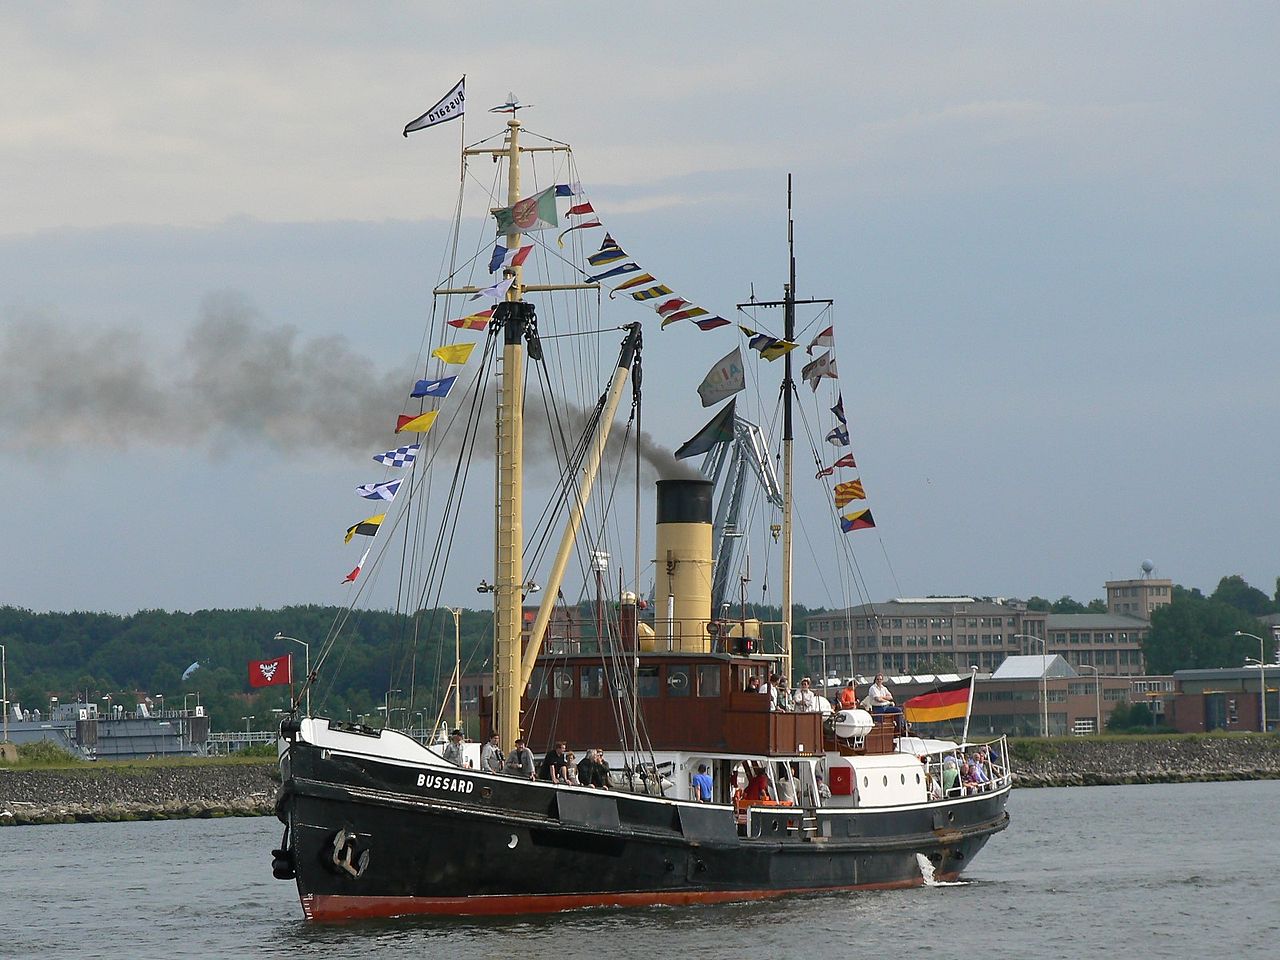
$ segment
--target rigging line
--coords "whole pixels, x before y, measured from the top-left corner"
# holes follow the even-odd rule
[[[472,416],[467,419],[468,435],[461,446],[451,485],[446,500],[446,508],[438,534],[432,562],[424,578],[418,609],[428,608],[431,612],[427,628],[433,633],[438,622],[443,630],[444,619],[439,599],[443,590],[443,579],[437,575],[439,564],[451,554],[461,516],[461,509],[450,509],[458,498],[459,491],[465,488],[473,456],[483,405],[481,399],[485,392],[478,382],[472,398]],[[441,666],[443,647],[442,643],[436,650],[435,684],[437,695],[441,696],[442,712],[447,698],[439,693],[439,685],[443,670]],[[428,607],[428,596],[433,583],[436,589]],[[486,344],[486,356],[490,355],[489,344]]]
[[[583,447],[584,441],[580,438],[571,453],[559,406],[551,403],[552,390],[545,364],[538,365],[539,381],[543,388],[541,395],[554,451],[561,472],[557,484],[558,496],[546,503],[526,545],[526,552],[532,549],[534,543],[538,543],[537,556],[539,560],[550,535],[554,513],[567,497],[566,488],[581,456],[575,452]],[[585,426],[588,431],[597,420],[589,417]]]
[[[576,337],[600,337],[608,333],[629,330],[630,324],[602,327],[557,334],[539,334],[539,340],[547,340]]]
[[[819,312],[802,328],[796,331],[796,342],[798,343],[804,340],[811,329],[816,326],[825,318],[829,315],[833,326],[834,322],[834,313],[832,304],[825,304]]]
[[[870,602],[866,581],[856,555],[845,534],[841,536],[841,551],[845,556],[849,566],[855,588],[859,596],[863,598],[865,602]],[[834,501],[827,495],[826,500],[830,517],[833,523],[838,527],[839,521],[839,512],[834,506]],[[814,443],[814,437],[809,420],[802,414],[801,419],[810,442]],[[824,492],[827,485],[823,484]]]
[[[436,583],[436,596],[437,602],[444,585],[438,575],[439,568],[449,554],[461,515],[461,510],[453,509],[465,487],[474,457],[474,450],[480,434],[480,425],[493,357],[496,351],[496,336],[492,329],[486,340],[481,365],[485,375],[476,379],[471,395],[467,418],[464,422],[464,434],[445,500],[442,521],[437,533],[431,563],[424,575],[419,604],[424,604],[432,583]]]

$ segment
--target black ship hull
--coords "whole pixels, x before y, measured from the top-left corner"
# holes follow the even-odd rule
[[[696,904],[749,900],[794,894],[922,885],[926,873],[938,879],[955,879],[992,834],[1007,826],[1007,787],[997,792],[905,808],[755,807],[741,824],[732,808],[523,781],[444,766],[398,762],[328,750],[295,741],[282,761],[283,783],[278,809],[287,837],[277,856],[277,876],[295,875],[305,916],[323,921],[419,914],[473,915],[542,913],[587,907]]]

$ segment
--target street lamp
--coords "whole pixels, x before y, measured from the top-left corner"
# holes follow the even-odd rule
[[[1095,734],[1101,734],[1100,684],[1100,679],[1099,672],[1096,666],[1085,664],[1079,664],[1080,669],[1087,669],[1093,671],[1095,676]]]
[[[1012,639],[1023,639],[1040,643],[1042,650],[1042,662],[1040,682],[1042,698],[1042,736],[1048,738],[1048,717],[1047,674],[1047,644],[1045,638],[1020,634],[1014,634]]]
[[[1264,663],[1265,659],[1265,642],[1262,637],[1236,630],[1235,637],[1247,637],[1258,640],[1260,653],[1257,663],[1259,669],[1260,691],[1260,707],[1261,729],[1263,733],[1267,733],[1266,704],[1266,688]],[[1246,658],[1246,663],[1250,662],[1253,658]]]
[[[304,668],[306,672],[306,676],[304,682],[304,687],[306,702],[306,713],[309,717],[311,713],[310,704],[310,682],[311,676],[309,654],[309,643],[292,637],[287,637],[278,631],[274,639],[279,640],[287,640],[301,644],[304,648],[305,661]]]
[[[823,696],[826,698],[828,673],[825,646],[825,641],[813,636],[797,634],[792,634],[792,640],[799,639],[805,639],[810,641],[819,643],[821,647],[821,661],[823,685]]]
[[[8,743],[8,718],[9,712],[7,696],[7,666],[5,645],[0,644],[0,704],[3,708],[3,733],[0,737],[0,742]]]
[[[384,716],[384,728],[390,726],[391,720],[391,716],[389,706],[389,699],[392,694],[399,694],[403,692],[400,688],[390,689],[384,694],[384,704],[383,708]]]
[[[250,733],[250,723],[255,719],[254,715],[250,715],[240,718],[246,722],[246,741]]]

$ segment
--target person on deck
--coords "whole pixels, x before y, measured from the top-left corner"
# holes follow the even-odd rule
[[[839,702],[841,709],[847,710],[851,710],[856,708],[858,704],[855,682],[853,679],[849,679],[841,690],[839,696]]]
[[[518,738],[511,753],[505,761],[504,771],[506,775],[528,780],[536,779],[535,763],[532,751],[527,747],[524,738]]]
[[[461,767],[465,765],[463,742],[463,730],[455,729],[450,733],[450,738],[443,751],[443,758],[457,766]]]
[[[776,674],[770,674],[765,683],[758,688],[758,692],[767,695],[770,699],[770,710],[777,710],[777,697],[778,693],[777,682],[778,679]]]
[[[894,716],[895,725],[899,733],[904,733],[903,712],[902,708],[896,705],[893,695],[885,683],[883,673],[877,673],[866,698],[870,703],[872,715],[890,715]]]
[[[811,688],[811,680],[806,676],[801,681],[793,699],[793,710],[798,713],[809,712],[818,712],[819,709],[816,696]]]
[[[567,783],[566,769],[567,765],[566,753],[567,749],[567,743],[563,741],[557,741],[552,750],[547,753],[539,769],[539,778],[557,784]]]
[[[827,784],[822,774],[817,774],[816,777],[818,798],[820,802],[832,799],[832,794],[830,788]]]
[[[944,794],[948,796],[952,795],[952,791],[959,786],[959,771],[956,765],[954,758],[948,757],[944,763],[942,773],[942,786]]]
[[[482,749],[480,768],[485,773],[499,774],[503,773],[505,758],[499,744],[499,737],[498,733],[493,733]]]
[[[762,764],[749,782],[743,793],[743,801],[749,804],[772,799],[772,795],[766,771]]]
[[[788,711],[792,709],[792,695],[787,678],[779,675],[776,682],[777,686],[776,709],[783,711]]]
[[[608,781],[608,767],[603,761],[603,751],[598,748],[588,749],[583,758],[577,765],[578,782],[582,786],[600,789],[610,789]]]
[[[790,805],[797,805],[797,789],[796,778],[798,770],[795,764],[778,763],[776,774],[779,803]]]
[[[711,803],[713,794],[713,783],[711,775],[707,771],[707,764],[699,764],[697,772],[692,778],[692,785],[694,789],[694,799],[703,803]]]

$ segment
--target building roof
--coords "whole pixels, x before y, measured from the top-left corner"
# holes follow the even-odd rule
[[[1173,676],[1176,681],[1203,680],[1231,680],[1256,679],[1260,674],[1257,666],[1245,666],[1243,667],[1211,668],[1189,669],[1175,671]],[[1268,684],[1274,683],[1273,677],[1280,676],[1280,664],[1267,664],[1265,672]]]
[[[1064,658],[1057,654],[1048,656],[1036,655],[1006,657],[992,674],[991,679],[996,681],[1005,680],[1075,677],[1079,675]]]
[[[1149,621],[1128,614],[1089,613],[1066,614],[1056,613],[1049,613],[1046,619],[1046,629],[1068,630],[1075,629],[1137,629],[1151,626]]]
[[[940,598],[914,598],[898,599],[850,607],[843,611],[831,611],[827,613],[817,613],[810,615],[809,620],[845,616],[867,617],[872,616],[943,616],[966,615],[976,616],[997,614],[1007,616],[1021,612],[1018,608],[990,601],[967,598]]]

